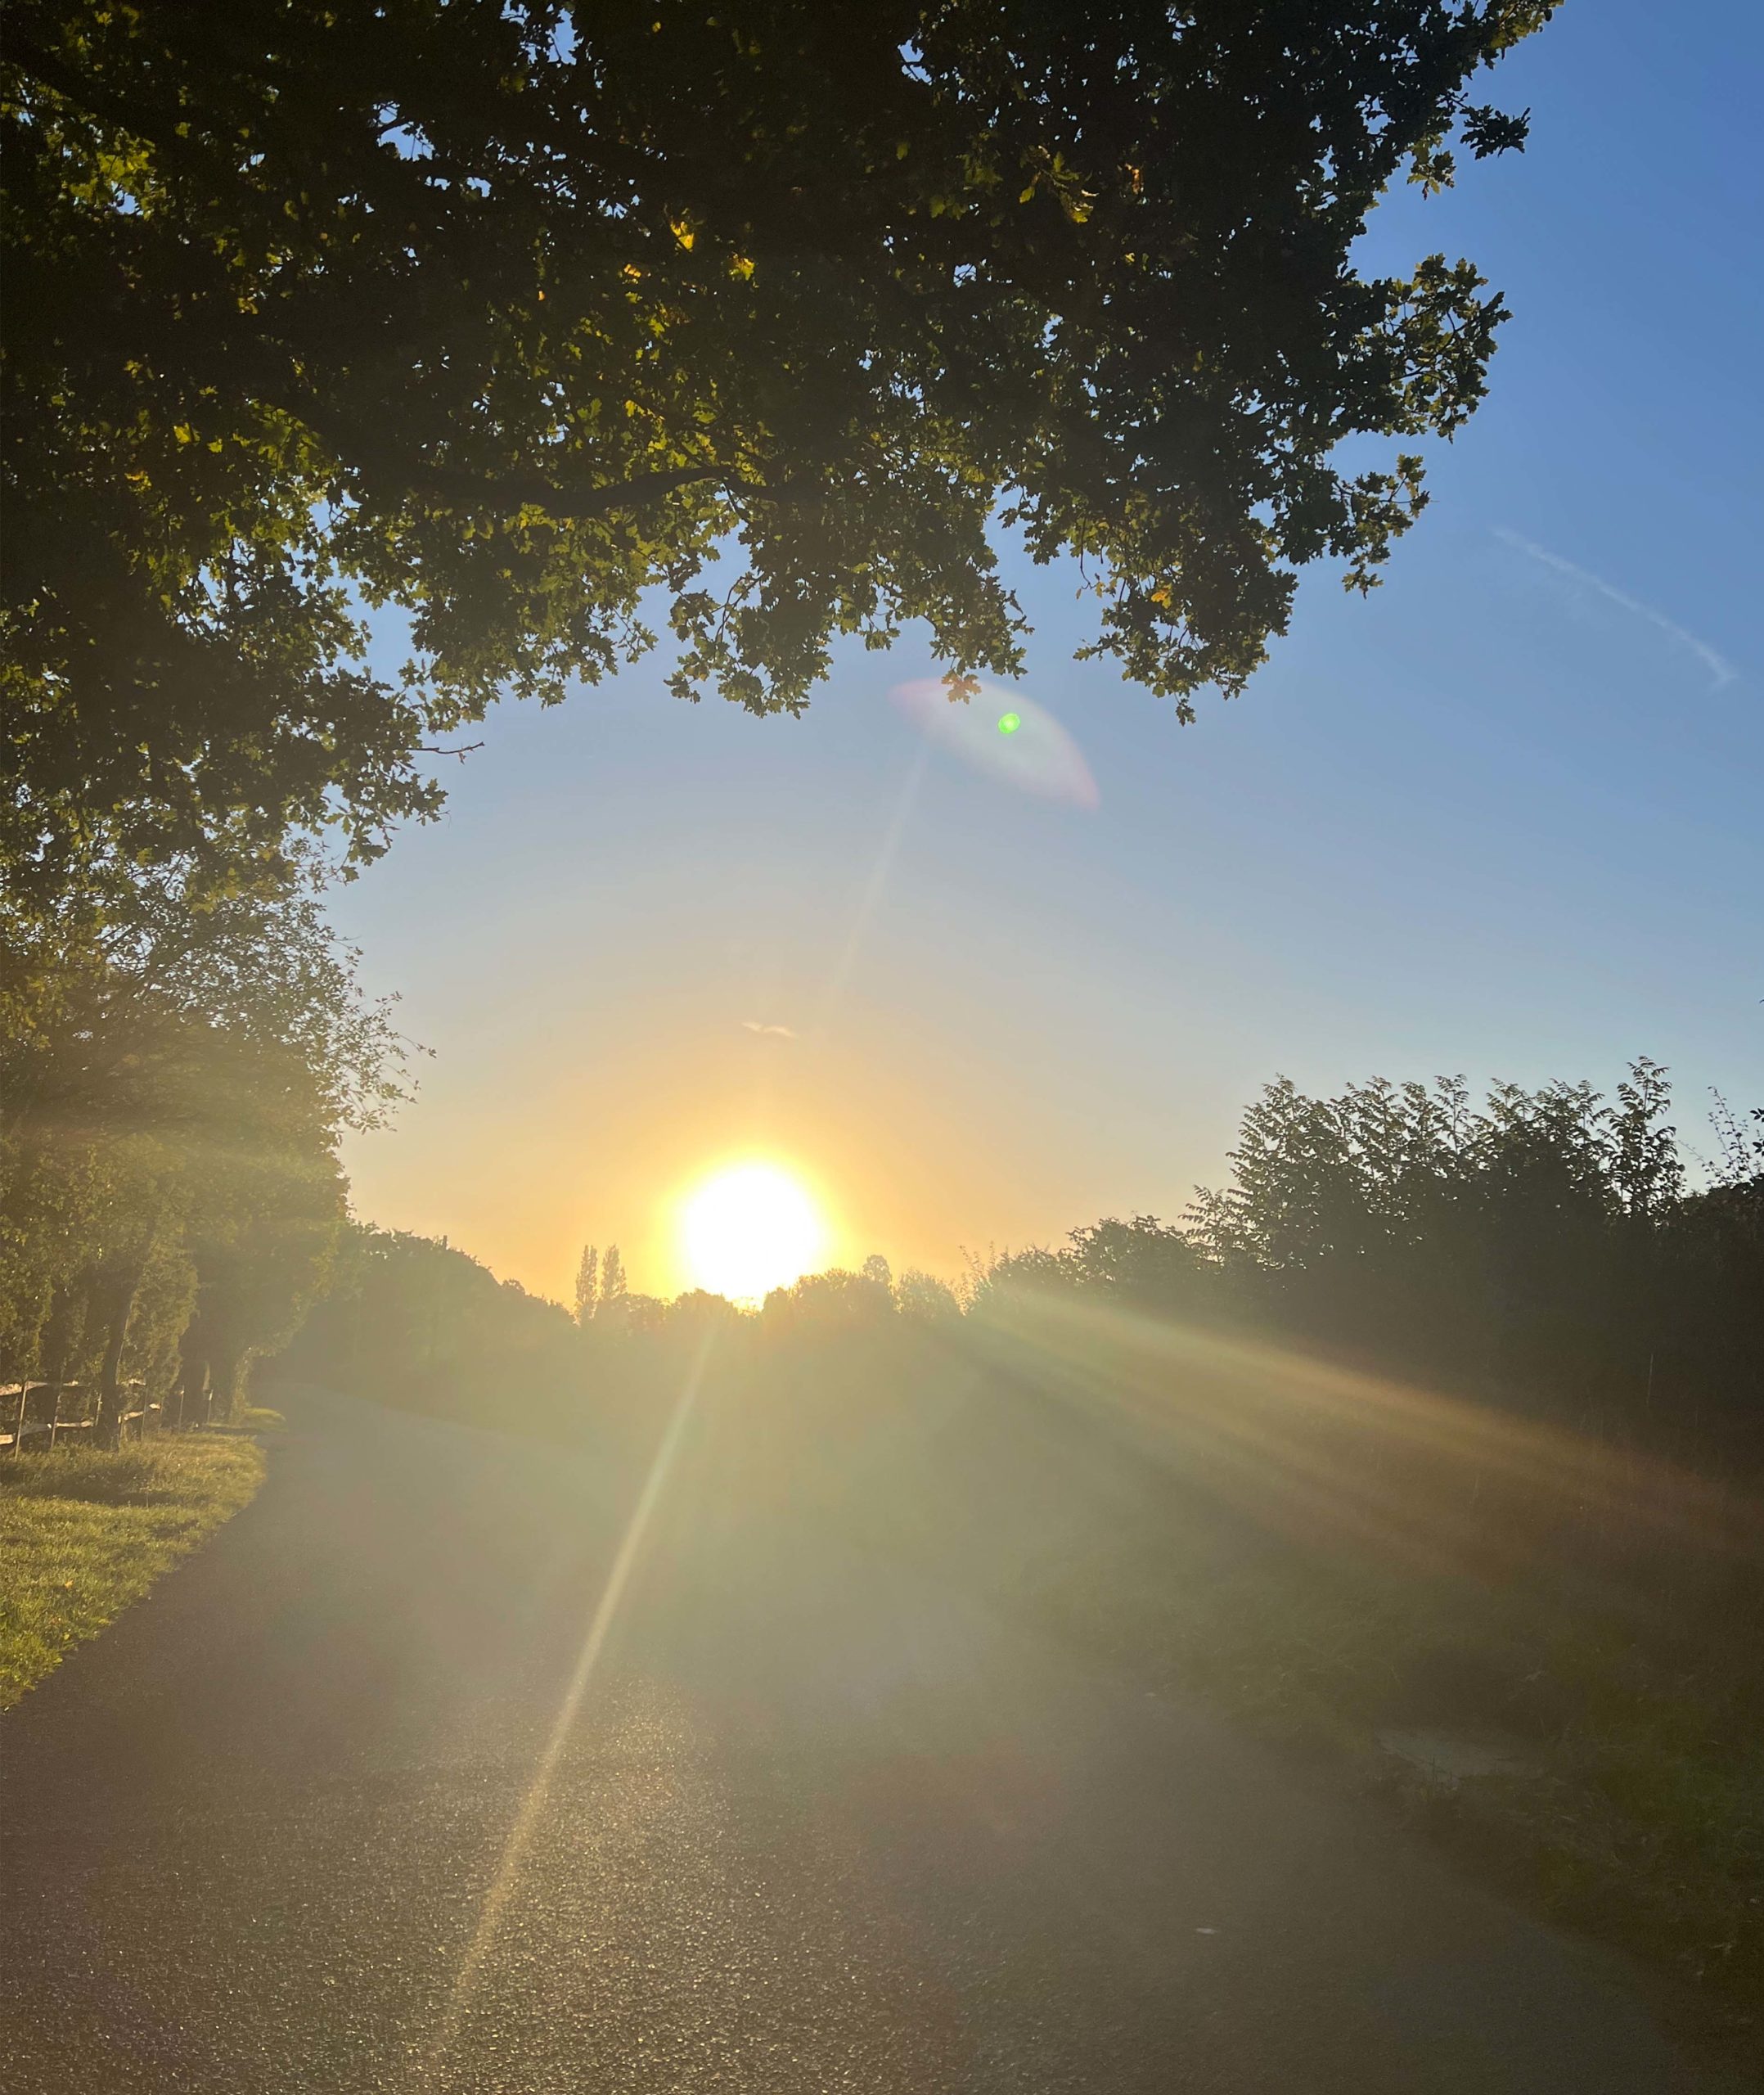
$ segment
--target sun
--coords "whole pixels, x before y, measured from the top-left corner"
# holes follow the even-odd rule
[[[722,1169],[688,1196],[681,1210],[680,1237],[684,1266],[694,1285],[740,1302],[758,1301],[772,1288],[789,1284],[814,1268],[825,1255],[827,1231],[815,1201],[799,1181],[777,1165],[756,1160]]]

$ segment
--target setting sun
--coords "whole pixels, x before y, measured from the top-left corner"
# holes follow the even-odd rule
[[[773,1287],[787,1285],[812,1268],[826,1253],[826,1228],[814,1200],[799,1182],[776,1165],[754,1161],[722,1170],[689,1196],[681,1213],[682,1261],[694,1285],[739,1301],[758,1300]]]

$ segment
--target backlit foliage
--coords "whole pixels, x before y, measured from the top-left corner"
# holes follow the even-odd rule
[[[1094,647],[1186,715],[1202,686],[1239,691],[1286,623],[1297,568],[1327,555],[1365,587],[1423,500],[1416,439],[1452,432],[1477,404],[1502,308],[1469,263],[1429,255],[1403,277],[1362,276],[1350,258],[1370,207],[1394,180],[1449,181],[1455,133],[1478,155],[1519,144],[1524,123],[1469,101],[1475,75],[1550,15],[1549,0],[1273,0],[1087,9],[1034,0],[805,5],[763,0],[481,5],[20,0],[6,40],[8,561],[2,603],[7,777],[0,850],[42,879],[97,831],[138,849],[271,862],[289,829],[338,822],[358,853],[441,797],[422,747],[460,732],[502,692],[553,700],[649,649],[655,605],[677,642],[677,692],[714,690],[757,713],[802,707],[841,633],[880,647],[919,619],[955,677],[1019,668],[1024,621],[997,573],[988,527],[1001,511],[1037,561],[1076,553],[1100,600]],[[365,653],[364,607],[381,605],[408,628],[405,666]],[[1337,447],[1354,436],[1388,440],[1384,462],[1342,470]]]

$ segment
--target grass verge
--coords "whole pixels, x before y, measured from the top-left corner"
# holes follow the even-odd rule
[[[168,1570],[252,1498],[262,1480],[265,1459],[250,1440],[173,1436],[111,1451],[84,1448],[16,1457],[0,1469],[0,1709],[9,1707],[56,1667],[70,1650],[106,1627]]]
[[[1307,1548],[1220,1550],[1199,1521],[1186,1533],[1114,1539],[1048,1571],[1030,1597],[1042,1616],[1144,1677],[1189,1684],[1272,1740],[1344,1762],[1433,1838],[1548,1913],[1676,1971],[1723,2005],[1717,2020],[1748,2045],[1764,2039],[1764,1732],[1759,1725],[1760,1668],[1750,1622],[1734,1620],[1709,1647],[1650,1653],[1592,1608],[1528,1590],[1471,1591],[1452,1580],[1402,1579]],[[1436,1741],[1440,1761],[1418,1764],[1407,1748],[1413,1741]]]

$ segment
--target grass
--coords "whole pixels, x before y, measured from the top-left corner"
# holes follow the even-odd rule
[[[265,1470],[263,1453],[250,1440],[178,1435],[108,1451],[86,1448],[16,1457],[0,1468],[0,1710],[11,1706],[79,1644],[96,1635],[256,1493]]]
[[[1712,2016],[1764,2046],[1764,1502],[1752,1476],[1707,1474],[1658,1450],[1265,1347],[1196,1345],[1124,1318],[1073,1333],[1052,1322],[1043,1362],[1031,1347],[1015,1438],[1037,1440],[1063,1492],[993,1474],[988,1499],[1021,1499],[1023,1548],[994,1552],[999,1596],[1140,1681],[1189,1685],[1271,1739],[1332,1757],[1474,1866],[1555,1917],[1628,1948],[1727,2004]]]
[[[1330,1755],[1456,1854],[1559,1920],[1624,1945],[1726,2002],[1732,2031],[1764,2038],[1764,1742],[1757,1648],[1742,1609],[1715,1644],[1671,1656],[1650,1651],[1576,1595],[1522,1584],[1492,1592],[1451,1579],[1402,1579],[1320,1549],[1284,1546],[1241,1552],[1203,1520],[1155,1534],[1116,1535],[1047,1567],[1027,1599],[1068,1633],[1136,1674],[1186,1683],[1277,1742]],[[1512,1758],[1496,1770],[1442,1773],[1393,1750],[1393,1741],[1416,1735],[1492,1745]]]

